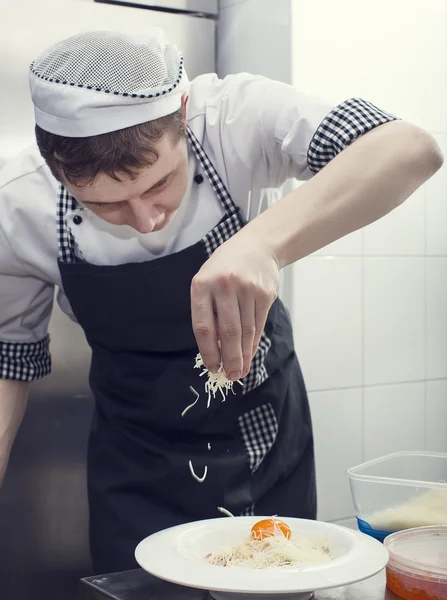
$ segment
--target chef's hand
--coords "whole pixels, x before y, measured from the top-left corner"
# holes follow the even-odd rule
[[[193,279],[191,289],[192,317],[193,329],[204,364],[208,370],[216,373],[222,361],[226,375],[230,380],[235,381],[248,374],[252,360],[257,350],[269,310],[278,294],[280,269],[278,261],[269,247],[251,234],[242,230],[218,248]]]

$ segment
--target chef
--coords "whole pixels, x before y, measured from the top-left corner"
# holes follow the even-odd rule
[[[220,507],[236,515],[272,515],[316,519],[315,467],[311,421],[304,382],[294,350],[289,316],[278,296],[281,269],[334,241],[376,220],[400,204],[440,168],[443,159],[432,136],[362,99],[351,98],[336,107],[282,83],[244,73],[220,79],[213,73],[188,81],[182,54],[156,29],[135,38],[111,31],[82,33],[53,45],[31,64],[29,77],[35,113],[37,145],[23,151],[0,174],[0,471],[4,473],[13,440],[25,408],[29,382],[50,373],[48,328],[55,286],[62,309],[81,326],[92,349],[90,383],[96,401],[88,452],[88,482],[91,549],[95,573],[134,568],[134,548],[146,535],[184,522],[221,516]],[[227,386],[208,398],[206,384],[220,369]],[[278,200],[278,191],[289,178],[306,182]]]

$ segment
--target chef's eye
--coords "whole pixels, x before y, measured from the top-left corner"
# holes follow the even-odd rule
[[[91,207],[97,207],[101,208],[108,207],[115,207],[123,205],[127,203],[125,201],[122,201],[118,202],[108,202],[110,203],[104,202],[87,202],[86,204]]]
[[[149,191],[150,192],[161,188],[167,183],[169,179],[169,175],[162,179],[153,186],[151,188]]]

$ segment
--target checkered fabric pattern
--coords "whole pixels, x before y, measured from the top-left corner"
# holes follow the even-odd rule
[[[8,380],[31,381],[47,375],[51,372],[51,357],[49,349],[49,335],[39,342],[31,343],[0,342],[0,379]]]
[[[243,510],[241,511],[240,516],[254,516],[255,505],[254,503],[252,504]]]
[[[334,157],[359,137],[378,126],[398,119],[396,117],[380,109],[369,102],[358,98],[351,98],[334,108],[325,118],[319,126],[312,139],[308,149],[307,160],[310,170],[315,174],[329,163]]]
[[[243,222],[240,217],[239,213],[234,213],[221,222],[204,237],[202,241],[204,245],[209,258],[218,247],[238,232],[243,226]]]
[[[257,470],[275,442],[278,431],[278,423],[272,405],[269,403],[260,406],[240,416],[238,420],[239,427],[246,449],[248,456],[250,468],[253,474]]]
[[[61,183],[59,187],[57,210],[57,235],[59,251],[59,258],[61,262],[68,263],[72,263],[76,261],[75,244],[73,237],[67,223],[66,217],[67,211],[77,209],[77,202]]]
[[[271,345],[271,341],[263,331],[258,349],[252,361],[251,369],[248,375],[243,380],[242,394],[246,394],[259,386],[268,378],[268,374],[264,364],[266,357]]]

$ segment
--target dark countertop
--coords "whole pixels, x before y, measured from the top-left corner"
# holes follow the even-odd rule
[[[85,600],[167,600],[211,600],[208,592],[182,587],[164,582],[153,577],[141,569],[129,571],[96,577],[91,577],[81,580],[81,597]],[[385,573],[384,571],[377,576],[358,584],[328,591],[318,592],[315,596],[315,600],[398,600],[398,597],[385,588]]]

